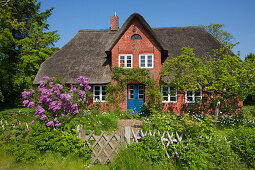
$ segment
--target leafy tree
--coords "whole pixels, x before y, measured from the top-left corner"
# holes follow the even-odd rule
[[[50,32],[46,32],[50,26],[47,23],[47,18],[51,15],[53,8],[47,10],[43,12],[40,12],[40,3],[35,0],[6,0],[0,2],[0,83],[0,102],[4,100],[4,103],[13,104],[18,98],[23,90],[32,87],[32,82],[38,70],[41,63],[52,55],[58,48],[54,48],[54,43],[59,39],[59,35],[54,31]]]
[[[224,26],[224,24],[211,24],[207,26],[203,25],[200,26],[204,28],[205,28],[206,32],[207,31],[218,40],[224,45],[227,45],[232,44],[232,41],[234,37],[229,33],[225,31],[222,30],[222,29]]]
[[[244,66],[247,73],[245,74],[249,76],[246,77],[246,82],[244,82],[252,87],[249,89],[251,89],[250,93],[251,101],[254,100],[255,92],[255,54],[251,53],[249,54],[245,57]]]
[[[220,105],[231,98],[238,96],[238,99],[244,99],[248,94],[247,92],[251,91],[252,87],[249,81],[248,77],[254,77],[244,66],[244,64],[239,57],[235,56],[230,50],[229,46],[225,46],[221,48],[214,51],[213,54],[200,58],[196,57],[191,48],[186,47],[182,48],[182,55],[167,60],[163,66],[163,70],[162,75],[164,79],[168,81],[168,85],[177,87],[180,91],[195,90],[202,89],[208,95],[210,103],[214,108],[216,120],[220,111]]]

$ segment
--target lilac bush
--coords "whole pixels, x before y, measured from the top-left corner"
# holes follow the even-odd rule
[[[71,85],[69,89],[65,89],[62,85],[57,83],[54,77],[50,78],[51,77],[43,77],[44,81],[40,81],[38,88],[36,91],[32,89],[28,91],[24,91],[22,94],[24,107],[35,108],[36,110],[35,114],[37,119],[44,124],[49,127],[54,128],[61,126],[61,121],[67,120],[70,117],[79,113],[79,106],[88,104],[86,97],[87,92],[92,88],[88,84],[89,82],[87,78],[81,76],[76,80],[78,84],[77,87]],[[34,121],[30,122],[34,124]]]

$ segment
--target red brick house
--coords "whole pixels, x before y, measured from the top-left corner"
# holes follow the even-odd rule
[[[93,90],[93,102],[106,102],[106,85],[112,81],[111,75],[113,67],[121,67],[129,69],[134,68],[143,68],[148,69],[153,79],[159,82],[163,64],[169,56],[175,57],[181,54],[181,48],[187,46],[193,48],[196,56],[200,57],[211,51],[220,47],[221,45],[218,41],[201,27],[175,27],[151,28],[145,20],[140,14],[134,13],[127,19],[119,30],[118,16],[111,16],[111,24],[110,29],[81,30],[75,35],[73,39],[51,57],[42,64],[33,83],[38,84],[42,77],[57,75],[67,84],[74,84],[77,77],[84,76],[88,78]],[[162,91],[164,107],[175,112],[180,112],[184,103],[195,103],[196,100],[202,98],[202,91],[189,91],[184,93],[180,93],[166,86],[162,86]],[[146,88],[143,83],[135,82],[130,82],[127,86],[125,94],[126,98],[120,105],[123,110],[132,109],[138,112],[141,106],[146,100]]]

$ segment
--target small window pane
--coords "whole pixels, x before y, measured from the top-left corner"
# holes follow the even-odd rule
[[[95,95],[100,95],[100,91],[95,91]]]
[[[187,101],[188,101],[192,102],[193,100],[193,98],[191,97],[187,97]]]
[[[131,56],[127,56],[127,60],[131,60]]]
[[[167,97],[168,96],[168,92],[164,91],[163,92],[163,96],[165,97],[166,96]]]
[[[95,90],[100,90],[100,86],[95,86]]]
[[[124,61],[120,60],[120,67],[124,67]]]
[[[194,91],[187,91],[187,96],[192,96],[192,92]]]
[[[129,91],[129,99],[134,99],[134,86],[133,85],[129,85],[129,89],[128,87]]]
[[[106,96],[103,95],[102,98],[103,102],[104,100],[105,102]]]
[[[125,56],[120,56],[120,60],[124,60],[125,58]]]
[[[168,101],[168,97],[163,97],[163,101]]]

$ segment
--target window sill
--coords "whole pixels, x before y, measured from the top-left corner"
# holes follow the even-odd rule
[[[106,103],[108,101],[97,101],[99,100],[95,101],[93,99],[93,103]]]
[[[162,103],[176,103],[178,102],[168,101],[162,101]]]

